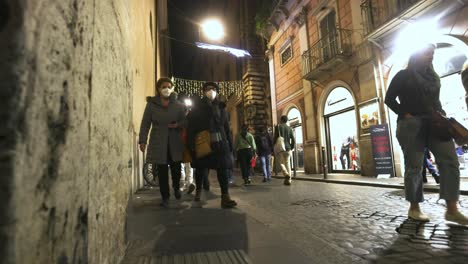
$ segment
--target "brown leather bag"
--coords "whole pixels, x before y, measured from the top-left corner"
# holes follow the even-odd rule
[[[445,116],[441,113],[435,110],[432,115],[431,130],[432,134],[442,140],[447,140],[454,139],[457,144],[459,145],[468,144],[468,130],[454,118],[449,118]]]
[[[210,134],[209,130],[204,130],[195,135],[195,155],[197,159],[205,157],[212,153]]]

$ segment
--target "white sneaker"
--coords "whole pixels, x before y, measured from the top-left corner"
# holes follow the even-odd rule
[[[408,213],[408,217],[411,219],[418,221],[425,222],[429,222],[430,220],[430,219],[427,215],[423,213],[419,210],[409,210]]]

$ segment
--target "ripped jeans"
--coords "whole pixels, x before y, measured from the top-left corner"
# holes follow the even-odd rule
[[[414,116],[410,118],[401,118],[398,122],[396,135],[404,155],[405,171],[404,175],[405,195],[407,201],[416,203],[424,201],[423,194],[423,181],[422,174],[424,155],[424,148],[427,147],[433,154],[436,160],[440,175],[440,198],[452,201],[458,201],[459,197],[460,181],[460,177],[459,164],[453,141],[443,141],[429,135],[430,126],[429,121],[418,116]]]

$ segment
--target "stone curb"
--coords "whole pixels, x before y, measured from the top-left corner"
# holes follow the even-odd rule
[[[297,177],[293,179],[296,180],[309,181],[320,182],[331,183],[340,184],[355,185],[366,186],[399,189],[404,189],[404,185],[402,184],[397,184],[379,183],[363,181],[338,180],[326,179],[311,178],[301,177]],[[439,189],[438,186],[425,186],[423,191],[439,193]],[[460,193],[462,195],[468,195],[468,190],[461,190]],[[283,179],[283,176],[272,176],[272,178]]]

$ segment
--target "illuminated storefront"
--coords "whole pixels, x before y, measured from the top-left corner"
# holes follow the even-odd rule
[[[288,111],[287,115],[290,127],[292,128],[294,137],[295,137],[296,145],[291,158],[293,159],[291,164],[294,164],[296,167],[296,171],[304,171],[304,162],[303,143],[302,120],[301,115],[299,111],[295,106]]]
[[[354,100],[350,92],[345,87],[335,87],[329,94],[326,100],[323,113],[324,119],[328,161],[329,170],[332,172],[354,172],[359,173],[360,169],[360,159],[358,142],[357,137],[357,130],[356,112]]]

